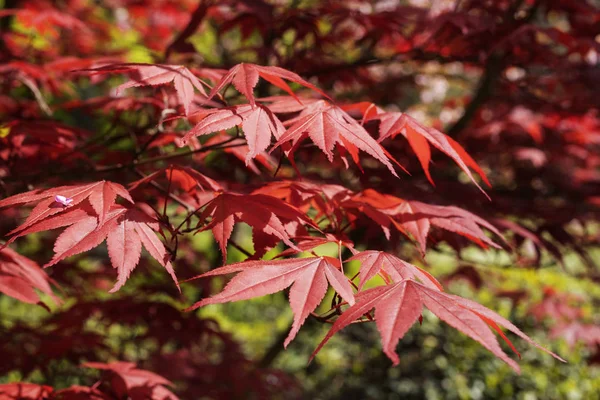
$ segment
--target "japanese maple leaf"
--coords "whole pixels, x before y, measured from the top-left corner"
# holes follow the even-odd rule
[[[389,112],[379,114],[380,124],[380,136],[378,141],[380,142],[388,138],[393,138],[402,133],[407,139],[410,145],[417,156],[429,180],[433,185],[433,181],[429,172],[429,163],[431,159],[431,155],[430,144],[451,157],[475,184],[483,191],[477,183],[470,171],[469,167],[476,171],[487,185],[491,186],[484,172],[477,164],[458,143],[448,136],[433,128],[424,126],[420,124],[413,118],[406,114],[399,112]]]
[[[205,305],[244,300],[262,296],[280,291],[291,285],[289,296],[290,305],[294,313],[294,321],[290,332],[284,343],[285,348],[291,342],[310,313],[314,311],[324,297],[329,283],[348,304],[354,304],[354,297],[351,284],[341,271],[341,265],[339,260],[331,257],[313,257],[270,261],[248,261],[218,268],[195,278],[220,275],[239,272],[227,285],[223,291],[216,295],[197,302],[187,310],[193,310]]]
[[[409,233],[419,245],[421,254],[425,254],[427,245],[427,238],[429,234],[431,223],[428,218],[415,218],[414,214],[418,213],[410,202],[406,201],[395,207],[393,214],[396,217],[391,220],[398,229]]]
[[[75,206],[87,199],[98,219],[99,225],[103,223],[109,210],[115,203],[117,196],[124,198],[129,202],[134,203],[129,193],[122,185],[113,182],[99,181],[87,184],[58,187],[46,190],[35,190],[6,198],[0,201],[0,208],[11,206],[21,205],[38,202],[25,221],[19,226],[7,234],[13,236],[7,244],[26,234],[51,229],[68,225],[70,220],[58,218],[51,221],[52,227],[45,228],[44,225],[36,225],[51,216],[71,210]],[[68,206],[58,200],[59,198],[69,199]],[[72,218],[76,219],[79,217],[68,214]],[[35,230],[31,229],[35,224]]]
[[[236,126],[241,126],[248,145],[248,150],[245,160],[247,165],[255,157],[266,150],[271,143],[271,135],[278,139],[286,129],[281,122],[268,108],[261,105],[249,106],[251,105],[242,105],[221,109],[217,109],[203,110],[193,115],[199,115],[201,119],[181,140],[181,145],[185,145],[191,138],[215,132],[232,128]]]
[[[179,188],[187,192],[193,192],[197,189],[204,191],[210,190],[213,191],[220,191],[224,189],[220,184],[211,178],[190,167],[175,165],[170,165],[170,166],[163,168],[157,170],[143,178],[130,184],[128,189],[131,191],[156,180],[158,176],[165,175],[167,179],[173,187]]]
[[[357,113],[362,117],[362,124],[373,119],[377,119],[379,114],[385,113],[385,111],[372,102],[361,102],[357,103],[345,104],[340,106],[342,109],[350,114]]]
[[[342,246],[347,248],[353,255],[358,254],[358,251],[354,248],[354,244],[346,237],[338,237],[326,232],[325,237],[315,236],[301,236],[292,238],[296,241],[296,247],[302,252],[310,251],[324,244],[335,243],[340,251]],[[275,258],[283,258],[298,253],[299,251],[293,248],[289,248],[278,254]]]
[[[453,206],[446,206],[432,205],[416,201],[407,201],[396,207],[390,214],[394,216],[394,221],[402,228],[406,229],[421,244],[421,249],[425,249],[425,242],[429,229],[431,225],[462,235],[484,248],[490,247],[499,248],[501,247],[490,239],[483,231],[481,227],[485,228],[504,240],[503,236],[493,225],[474,214],[460,208]]]
[[[204,226],[202,230],[211,229],[216,240],[219,245],[225,261],[227,254],[227,244],[232,233],[235,222],[240,221],[245,222],[253,228],[253,238],[255,249],[255,253],[262,254],[270,242],[269,237],[281,240],[290,247],[296,248],[289,236],[296,236],[295,231],[299,227],[308,225],[318,230],[317,226],[304,214],[294,207],[274,197],[260,194],[248,195],[242,195],[231,193],[223,193],[208,203],[200,215],[201,222],[211,216],[210,222]]]
[[[421,316],[422,306],[418,291],[406,279],[399,283],[392,285],[378,287],[361,292],[356,295],[356,303],[345,311],[338,318],[326,336],[313,353],[311,360],[330,338],[339,331],[361,317],[375,307],[375,321],[380,334],[384,352],[397,366],[399,359],[395,351],[396,345],[408,330]]]
[[[253,192],[255,194],[265,194],[279,198],[307,213],[311,207],[317,210],[317,214],[312,217],[315,221],[325,217],[331,222],[339,222],[344,220],[346,212],[341,206],[342,201],[350,197],[352,192],[341,185],[325,184],[307,181],[288,181],[271,182],[258,189]]]
[[[297,98],[296,96],[284,79],[289,81],[294,82],[318,92],[324,96],[328,97],[325,93],[315,86],[305,80],[298,75],[292,72],[279,67],[271,66],[263,66],[247,63],[240,63],[230,69],[226,75],[216,84],[208,95],[209,100],[219,91],[229,84],[232,83],[237,90],[248,99],[251,105],[254,106],[255,102],[253,91],[260,77],[290,94],[292,97]]]
[[[367,189],[362,192],[358,193],[342,202],[341,206],[352,213],[353,208],[366,216],[371,221],[380,226],[385,236],[389,241],[391,234],[390,228],[393,223],[392,217],[389,214],[390,210],[402,203],[403,200],[394,196],[383,194],[371,189]]]
[[[61,303],[60,299],[55,296],[50,286],[51,280],[38,264],[8,248],[5,248],[0,251],[0,292],[24,302],[32,304],[38,304],[45,306],[41,301],[39,295],[34,291],[36,289],[49,296],[57,304]]]
[[[163,386],[167,385],[172,386],[172,382],[161,376],[149,371],[136,368],[136,364],[129,362],[116,361],[108,363],[88,362],[81,365],[84,367],[98,369],[106,371],[112,374],[110,381],[112,388],[120,398],[131,398],[132,400],[153,399],[169,399],[176,400],[179,398]]]
[[[498,229],[488,222],[474,214],[454,206],[446,206],[432,205],[416,201],[409,201],[390,195],[367,189],[357,194],[342,203],[343,208],[356,208],[372,220],[378,223],[388,238],[392,226],[404,234],[409,233],[417,241],[422,254],[425,254],[427,238],[432,225],[462,235],[484,248],[490,247],[501,248],[486,235],[482,228],[487,229],[504,240]]]
[[[108,232],[106,240],[110,259],[112,264],[118,271],[118,279],[115,285],[109,292],[114,292],[121,288],[128,278],[131,272],[137,265],[139,261],[142,246],[147,250],[149,254],[165,268],[179,289],[179,286],[172,266],[169,260],[169,256],[165,247],[154,231],[159,231],[159,226],[158,222],[147,214],[137,209],[129,209],[123,212],[123,216],[118,219],[116,225]]]
[[[46,399],[53,393],[53,387],[23,382],[18,382],[16,383],[12,383],[0,384],[0,400],[35,400]]]
[[[138,263],[143,245],[151,256],[159,262],[168,272],[177,285],[177,281],[168,254],[163,244],[153,231],[160,229],[155,219],[136,209],[130,209],[120,206],[114,206],[103,223],[101,225],[93,215],[79,218],[61,233],[56,240],[53,249],[55,253],[51,261],[47,263],[45,267],[51,266],[66,258],[89,250],[97,246],[106,240],[110,259],[112,264],[118,271],[118,278],[117,282],[110,292],[115,292],[122,286]]]
[[[203,86],[203,82],[185,67],[181,65],[148,64],[134,63],[127,63],[125,64],[114,64],[92,69],[85,69],[80,71],[96,74],[115,73],[125,73],[129,74],[131,80],[117,87],[116,94],[127,88],[145,86],[154,86],[161,85],[173,82],[177,95],[178,102],[183,106],[186,115],[189,115],[190,107],[194,97],[194,88],[198,90],[203,96],[207,96]]]
[[[259,101],[264,102],[268,102],[268,108],[273,112],[278,114],[283,112],[283,114],[300,112],[313,104],[322,100],[318,98],[301,97],[283,96],[270,96],[266,97],[257,99]],[[299,98],[301,102],[298,101]]]
[[[171,166],[159,169],[139,180],[131,183],[128,189],[133,193],[137,193],[151,200],[158,194],[162,200],[165,196],[164,189],[165,187],[169,189],[170,196],[174,196],[184,204],[188,212],[196,209],[217,196],[217,192],[222,191],[223,187],[216,181],[192,168],[183,166],[171,165]],[[150,184],[154,184],[153,188],[147,189]],[[146,190],[137,190],[142,187]]]
[[[397,175],[390,161],[391,156],[381,146],[360,124],[340,108],[325,101],[320,101],[304,109],[298,117],[286,122],[291,124],[287,130],[279,139],[274,148],[291,141],[295,145],[307,136],[325,153],[329,160],[333,160],[333,149],[337,144],[351,154],[354,161],[358,165],[358,149],[362,150],[381,162],[396,176]]]
[[[159,230],[158,222],[147,214],[137,209],[124,207],[114,203],[117,194],[132,202],[129,192],[119,184],[103,181],[92,184],[62,187],[41,191],[34,191],[16,195],[0,201],[0,207],[39,201],[23,224],[9,233],[13,235],[7,244],[22,236],[37,232],[67,227],[57,238],[54,245],[54,254],[51,261],[43,267],[51,266],[68,257],[88,251],[107,240],[109,254],[112,264],[118,271],[118,281],[111,291],[116,291],[122,286],[139,261],[142,245],[167,271],[173,279],[177,283],[167,250],[154,232]]]
[[[372,278],[382,270],[391,276],[395,282],[404,279],[418,279],[426,286],[438,290],[443,290],[442,285],[428,272],[393,255],[382,251],[372,251],[370,250],[361,252],[346,260],[346,262],[355,261],[359,261],[361,265],[359,272],[359,289],[362,289],[365,283]]]
[[[335,322],[331,329],[312,355],[312,358],[333,335],[371,310],[375,307],[375,321],[381,336],[383,350],[396,366],[399,362],[399,356],[394,352],[398,342],[408,330],[420,317],[423,307],[427,308],[440,319],[477,341],[499,358],[513,368],[516,372],[520,371],[518,364],[504,353],[490,327],[495,330],[510,347],[518,354],[512,344],[504,334],[499,326],[503,326],[531,344],[545,351],[554,357],[564,362],[560,357],[537,344],[510,322],[494,312],[472,301],[429,288],[411,279],[403,279],[393,284],[369,289],[356,294],[356,303],[345,311]]]
[[[259,188],[254,191],[253,194],[264,194],[279,198],[290,204],[299,207],[304,206],[316,197],[323,195],[324,197],[327,186],[333,186],[331,185],[324,185],[309,181],[289,180],[282,181],[278,181],[270,182]],[[340,186],[341,190],[349,192],[348,190]]]

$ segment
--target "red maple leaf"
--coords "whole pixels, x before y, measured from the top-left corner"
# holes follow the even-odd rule
[[[305,226],[310,226],[318,230],[317,226],[303,213],[294,207],[274,197],[260,194],[242,195],[231,193],[222,193],[206,205],[199,218],[201,222],[210,217],[210,222],[204,226],[202,230],[211,229],[217,242],[221,249],[225,261],[227,256],[227,244],[232,233],[235,222],[240,221],[245,222],[253,228],[253,238],[256,256],[264,254],[274,240],[281,240],[290,247],[297,248],[289,237],[298,235],[298,229]]]
[[[318,98],[301,97],[301,102],[298,101],[298,97],[286,96],[270,96],[267,97],[256,99],[262,102],[267,102],[269,103],[268,107],[272,112],[277,113],[284,113],[282,114],[299,112],[315,103],[322,100]],[[345,108],[342,106],[343,110]]]
[[[27,303],[44,305],[43,304],[34,289],[36,289],[50,296],[56,304],[62,303],[54,294],[50,286],[51,280],[38,264],[8,248],[0,249],[0,292]]]
[[[352,192],[342,186],[330,184],[320,184],[308,181],[288,181],[270,182],[252,193],[258,194],[265,194],[279,198],[303,211],[307,213],[312,206],[318,213],[312,218],[316,221],[324,217],[335,223],[341,223],[348,213],[341,207],[341,203],[349,198]]]
[[[500,246],[493,241],[482,231],[481,226],[492,232],[499,237],[504,240],[498,229],[488,222],[474,214],[460,208],[453,206],[446,206],[432,205],[416,201],[406,201],[396,207],[390,214],[394,217],[393,220],[397,227],[404,229],[412,235],[420,245],[422,251],[424,252],[426,239],[431,225],[453,232],[466,237],[483,248],[493,247],[500,248]]]
[[[17,238],[30,233],[61,227],[74,222],[79,216],[68,213],[69,218],[76,218],[73,220],[63,219],[59,217],[51,222],[45,221],[53,227],[47,227],[43,224],[36,225],[49,217],[62,212],[71,211],[75,212],[72,208],[87,199],[97,216],[101,224],[104,220],[108,211],[115,203],[117,195],[133,203],[128,191],[121,184],[105,181],[100,181],[87,184],[58,187],[46,190],[35,190],[11,196],[0,201],[0,208],[10,206],[21,205],[38,202],[22,225],[7,234],[14,236],[5,244],[9,244]],[[70,200],[68,208],[56,199],[56,195]]]
[[[196,188],[202,191],[209,190],[218,191],[223,189],[219,183],[194,169],[189,167],[177,165],[170,165],[170,166],[156,170],[151,174],[137,181],[133,182],[129,185],[129,190],[133,190],[141,185],[146,184],[156,179],[157,176],[165,174],[168,180],[172,182],[171,184],[185,191],[194,191]]]
[[[379,143],[371,137],[365,128],[340,108],[323,100],[305,108],[296,118],[286,121],[286,125],[291,125],[275,144],[274,148],[291,141],[294,147],[307,136],[326,154],[329,160],[333,160],[333,150],[336,144],[347,151],[352,157],[354,161],[358,166],[358,150],[362,150],[381,162],[396,176],[397,175],[390,161],[395,161]]]
[[[113,266],[118,270],[119,278],[111,292],[118,290],[124,283],[139,261],[142,245],[148,250],[149,254],[163,266],[177,284],[176,278],[166,249],[154,232],[160,229],[158,222],[146,213],[134,208],[127,208],[115,203],[117,193],[132,202],[128,191],[120,185],[111,182],[101,181],[90,184],[49,189],[45,191],[33,191],[13,196],[0,201],[0,207],[10,205],[40,201],[23,224],[8,234],[14,235],[7,244],[22,236],[32,233],[55,229],[68,226],[55,241],[53,259],[43,267],[51,266],[68,257],[85,252],[99,245],[106,239],[110,258]]]
[[[484,172],[477,164],[457,142],[448,136],[431,127],[427,127],[420,124],[413,118],[406,114],[399,112],[386,112],[379,114],[377,118],[381,120],[379,143],[388,138],[393,138],[402,133],[407,139],[413,150],[418,157],[428,179],[433,184],[429,171],[429,164],[431,157],[430,144],[451,157],[475,184],[479,187],[472,174],[469,167],[476,171],[487,185],[491,186]]]
[[[250,152],[250,149],[246,141],[240,137],[235,139],[227,135],[225,131],[221,131],[207,140],[204,144],[206,147],[227,141],[228,146],[223,149],[224,152],[232,155],[239,160],[245,163],[245,166],[255,174],[260,175],[261,171],[258,167],[257,163],[261,165],[273,174],[277,167],[277,160],[273,157],[265,152],[260,152],[251,160],[247,163],[247,159]],[[206,153],[202,153],[198,155],[201,160],[205,158],[209,155]]]
[[[183,106],[186,115],[189,114],[191,104],[194,98],[194,88],[198,90],[203,96],[207,96],[203,86],[204,83],[185,67],[181,65],[147,64],[134,63],[128,63],[124,64],[113,64],[97,68],[80,70],[77,72],[89,72],[95,74],[118,73],[125,73],[129,74],[131,80],[115,88],[118,95],[122,90],[133,87],[162,85],[173,82],[177,95],[178,102]]]
[[[255,102],[253,91],[260,77],[285,91],[293,97],[297,98],[296,96],[284,79],[289,81],[294,82],[318,92],[324,96],[328,97],[325,93],[315,86],[305,80],[295,73],[279,67],[269,66],[263,66],[247,63],[240,63],[230,69],[226,75],[216,84],[208,95],[208,99],[212,98],[215,94],[231,82],[237,90],[248,99],[251,105],[254,106]]]
[[[202,119],[181,139],[180,144],[185,145],[193,137],[209,134],[215,132],[232,128],[236,126],[241,126],[247,141],[248,150],[245,159],[247,165],[252,159],[265,151],[271,142],[271,135],[278,140],[286,129],[281,122],[267,107],[260,105],[251,106],[246,104],[222,109],[217,109],[203,110],[194,114],[193,117],[198,117]]]
[[[0,384],[0,400],[41,400],[46,399],[53,393],[53,387],[23,382],[16,383]]]
[[[431,274],[416,266],[400,259],[392,254],[380,251],[363,251],[346,260],[346,262],[355,261],[361,261],[361,266],[359,272],[359,290],[363,287],[366,282],[372,278],[382,270],[392,277],[393,281],[399,281],[403,279],[418,279],[426,286],[438,290],[443,290],[442,286]]]
[[[130,362],[115,361],[108,363],[88,362],[81,365],[84,367],[98,369],[109,372],[110,383],[119,398],[130,398],[133,400],[152,399],[159,400],[178,400],[177,396],[164,387],[166,385],[173,385],[170,381],[163,377],[147,370],[137,369],[135,364]]]
[[[390,227],[394,227],[403,234],[410,234],[418,243],[422,254],[425,254],[427,239],[432,225],[464,236],[484,248],[490,247],[499,248],[501,247],[490,239],[481,228],[485,228],[504,240],[498,229],[488,222],[474,214],[454,206],[446,206],[432,205],[416,201],[407,201],[397,197],[377,192],[371,189],[367,189],[342,202],[341,206],[350,209],[355,208],[379,225],[388,239],[390,235]]]
[[[564,362],[562,358],[537,344],[510,322],[494,312],[472,301],[429,288],[411,279],[403,279],[395,283],[366,290],[356,295],[356,303],[350,307],[337,319],[329,332],[313,353],[312,358],[333,335],[371,310],[375,307],[375,321],[380,334],[384,351],[396,366],[399,362],[399,356],[394,352],[398,342],[415,322],[419,319],[424,306],[439,318],[460,331],[479,342],[497,357],[504,361],[516,371],[521,372],[518,364],[504,353],[490,327],[495,330],[510,347],[518,354],[515,348],[498,326],[503,326],[531,344],[545,351],[554,357]]]
[[[290,332],[284,343],[285,348],[291,342],[310,313],[314,311],[327,293],[327,280],[340,296],[350,304],[354,304],[354,298],[352,288],[348,280],[341,271],[341,264],[338,259],[329,257],[313,257],[307,258],[290,259],[271,261],[249,261],[230,265],[216,269],[192,279],[203,277],[221,275],[239,272],[227,285],[223,291],[216,295],[198,302],[187,310],[192,310],[207,305],[248,299],[278,292],[292,285],[289,296],[290,304],[294,314],[294,321]]]

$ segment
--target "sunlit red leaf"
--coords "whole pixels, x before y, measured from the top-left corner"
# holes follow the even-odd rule
[[[294,338],[308,315],[315,310],[325,296],[328,282],[344,300],[351,304],[355,303],[352,288],[347,278],[340,272],[341,266],[339,260],[329,257],[313,257],[309,258],[290,259],[271,261],[249,261],[222,267],[199,276],[197,278],[235,273],[239,273],[227,285],[223,291],[216,295],[198,302],[187,310],[192,310],[206,305],[227,302],[245,300],[270,294],[280,291],[291,285],[289,297],[290,303],[295,316],[291,331],[284,343],[286,347]]]

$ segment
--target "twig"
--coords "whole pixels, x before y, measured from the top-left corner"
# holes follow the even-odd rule
[[[497,80],[501,76],[504,66],[503,60],[506,55],[506,51],[495,51],[487,59],[484,65],[484,71],[472,100],[467,106],[463,114],[447,131],[449,136],[454,137],[467,127],[479,109],[487,100],[490,96]],[[540,4],[539,0],[530,8],[526,17],[518,21],[519,22],[515,29],[506,37],[509,37],[516,32],[525,24],[532,20]],[[515,15],[524,2],[523,0],[517,0],[509,9],[506,14],[512,23],[516,22]]]
[[[16,75],[17,79],[30,89],[34,96],[41,110],[48,116],[52,116],[53,113],[49,106],[44,99],[39,89],[35,83],[29,78],[20,73]]]
[[[247,250],[242,247],[232,239],[230,238],[228,242],[231,245],[239,251],[248,257],[252,257],[252,254]]]
[[[178,153],[172,153],[136,161],[128,164],[118,164],[110,166],[96,168],[93,172],[99,172],[103,173],[116,171],[150,163],[172,159],[213,150],[238,147],[245,145],[246,144],[237,144],[229,146],[223,146],[223,145],[231,142],[238,138],[231,138],[219,143],[217,143],[194,150],[190,150]]]
[[[173,50],[176,50],[180,46],[186,43],[186,41],[190,36],[194,34],[204,19],[208,10],[212,6],[213,0],[200,0],[197,8],[192,14],[191,18],[187,25],[167,47],[165,51],[165,60],[169,60],[168,59]]]
[[[263,356],[258,362],[257,364],[259,368],[265,368],[270,366],[274,362],[277,357],[283,350],[285,341],[288,335],[288,330],[286,329],[278,332],[276,337]]]

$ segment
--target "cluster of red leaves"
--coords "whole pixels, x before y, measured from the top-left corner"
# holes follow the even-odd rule
[[[388,285],[360,291],[355,296],[348,281],[340,272],[341,264],[338,259],[327,257],[313,257],[262,262],[249,261],[222,267],[199,276],[203,277],[234,273],[240,273],[229,282],[221,293],[197,303],[189,309],[211,304],[243,300],[276,292],[291,286],[289,294],[290,303],[295,316],[291,331],[284,343],[285,347],[294,338],[304,321],[322,301],[329,283],[336,293],[350,305],[335,322],[324,340],[313,353],[313,357],[325,343],[337,332],[355,321],[366,316],[377,323],[384,351],[396,366],[400,360],[395,351],[398,342],[415,322],[420,318],[424,306],[445,322],[476,340],[498,357],[509,364],[514,370],[519,371],[518,365],[503,352],[490,328],[496,331],[518,355],[517,351],[498,326],[502,326],[545,351],[505,318],[470,300],[444,293],[441,284],[427,272],[388,253],[373,251],[365,251],[355,255],[346,261],[361,261],[359,289],[375,275],[380,274],[388,281]],[[375,307],[374,317],[369,313]],[[561,360],[556,354],[548,352]]]
[[[60,399],[71,400],[84,399],[105,400],[117,398],[128,398],[134,400],[150,399],[163,400],[178,400],[177,396],[168,390],[165,385],[169,386],[173,384],[166,379],[152,372],[136,368],[135,364],[127,362],[112,362],[107,364],[91,362],[82,365],[82,367],[98,369],[106,372],[100,381],[91,387],[75,385],[68,388],[56,391],[50,386],[22,383],[0,384],[0,400],[41,400]]]
[[[54,243],[54,257],[45,266],[51,266],[68,257],[90,250],[106,240],[109,254],[113,267],[118,270],[119,279],[112,291],[118,290],[125,282],[139,261],[142,245],[148,250],[149,254],[165,267],[177,283],[166,249],[163,244],[157,237],[155,231],[159,229],[159,225],[155,218],[139,209],[121,206],[115,202],[118,195],[133,204],[128,191],[120,185],[112,182],[101,181],[90,184],[78,186],[64,186],[45,191],[35,191],[11,197],[0,201],[0,207],[11,206],[38,202],[31,213],[22,225],[9,233],[12,237],[7,244],[22,236],[37,232],[67,227]],[[61,203],[58,196],[70,199],[68,204]]]
[[[376,289],[358,292],[357,299],[367,299],[356,303],[350,280],[345,277],[340,260],[326,257],[291,259],[272,261],[251,261],[219,268],[204,275],[210,276],[241,272],[220,295],[196,303],[192,308],[221,302],[242,300],[280,291],[291,285],[290,302],[296,316],[285,346],[293,339],[303,322],[317,307],[325,295],[329,282],[339,296],[351,306],[336,322],[326,340],[337,331],[381,304],[399,306],[404,312],[376,314],[385,352],[397,364],[398,359],[393,350],[401,337],[416,320],[424,305],[444,320],[477,340],[516,370],[518,366],[503,353],[486,323],[498,332],[509,343],[497,324],[502,325],[530,341],[520,330],[495,313],[462,299],[462,306],[448,307],[440,305],[458,299],[442,293],[440,284],[426,272],[387,253],[362,252],[349,259],[362,261],[359,289],[372,277],[381,273],[391,284],[377,290],[377,297],[371,298]],[[170,186],[205,192],[204,187],[219,190],[212,199],[190,213],[189,217],[198,213],[198,223],[192,231],[211,229],[226,258],[226,246],[237,220],[246,222],[254,228],[255,252],[260,255],[281,240],[290,246],[290,250],[301,251],[290,239],[294,236],[307,236],[306,227],[322,231],[306,214],[311,205],[317,212],[316,219],[326,216],[332,229],[342,233],[341,225],[345,220],[352,224],[360,212],[380,225],[389,238],[389,226],[394,225],[400,232],[413,234],[423,250],[431,224],[462,234],[483,245],[497,245],[484,235],[479,224],[497,233],[491,225],[466,211],[451,207],[435,207],[416,202],[407,202],[393,196],[385,196],[369,190],[356,194],[341,187],[330,186],[326,188],[307,183],[280,182],[265,185],[256,193],[247,195],[223,192],[220,184],[193,170],[172,167],[133,183],[135,189],[166,173]],[[119,272],[119,279],[112,291],[122,286],[139,259],[142,245],[175,277],[164,246],[149,227],[159,222],[135,208],[128,208],[114,203],[118,195],[130,203],[134,202],[127,190],[118,184],[102,181],[86,185],[63,187],[42,191],[33,191],[8,198],[0,202],[0,207],[38,202],[21,227],[12,231],[11,241],[21,236],[39,231],[69,226],[57,239],[54,247],[55,255],[47,265],[52,265],[67,257],[89,250],[106,239],[112,264]],[[406,312],[415,317],[406,319],[403,327],[387,317],[406,318]],[[480,321],[479,325],[458,323],[465,320]],[[406,286],[410,288],[411,298],[404,299]],[[170,227],[169,231],[174,235],[179,233],[178,228]],[[275,194],[287,202],[263,193]],[[411,284],[416,278],[423,284]],[[310,246],[303,245],[303,250],[311,250]],[[323,242],[316,241],[313,247]]]
[[[52,298],[57,304],[61,301],[54,295],[50,285],[52,283],[50,279],[40,267],[33,261],[17,253],[9,248],[0,249],[0,292],[27,303],[44,305],[35,290],[36,289]]]
[[[188,231],[212,230],[226,261],[227,247],[236,220],[252,225],[256,259],[281,240],[293,250],[301,251],[290,239],[295,236],[308,236],[307,227],[317,232],[323,230],[305,214],[311,206],[318,211],[315,221],[326,218],[332,233],[343,234],[342,222],[353,226],[358,213],[366,216],[381,227],[389,239],[392,224],[400,232],[414,236],[424,253],[430,225],[435,225],[461,234],[483,246],[498,246],[485,235],[480,226],[499,234],[492,225],[466,211],[453,207],[436,207],[417,202],[410,202],[370,190],[355,194],[342,187],[329,186],[328,190],[309,184],[303,186],[282,182],[263,186],[258,193],[240,194],[221,190],[222,185],[193,170],[173,167],[165,171],[170,185],[186,186],[188,191],[217,190],[212,199],[193,210],[180,225],[167,227],[173,238],[180,234],[182,226],[188,221]],[[276,292],[291,285],[290,302],[296,316],[285,346],[293,339],[304,321],[323,299],[329,282],[340,297],[352,306],[336,321],[332,334],[382,302],[399,305],[405,312],[392,314],[402,318],[411,313],[402,327],[381,317],[377,319],[386,354],[397,364],[398,360],[392,349],[420,314],[423,304],[441,318],[477,340],[516,370],[518,366],[503,353],[486,323],[503,335],[497,325],[498,321],[523,337],[528,338],[502,317],[484,308],[472,311],[472,306],[452,309],[438,306],[449,295],[432,293],[442,290],[437,281],[417,268],[400,260],[393,262],[403,266],[374,300],[368,295],[373,291],[359,292],[360,299],[370,299],[367,303],[360,302],[355,305],[352,287],[342,272],[341,260],[320,257],[274,261],[253,261],[220,268],[207,275],[217,275],[243,271],[220,295],[197,303],[193,308],[212,303],[241,300]],[[322,100],[305,104],[295,94],[289,98],[269,99],[270,105],[257,104],[252,92],[260,77],[293,94],[284,78],[318,90],[295,74],[278,68],[242,64],[234,67],[217,82],[205,99],[209,100],[229,82],[249,100],[249,104],[203,111],[198,124],[182,138],[184,143],[191,138],[241,125],[248,144],[247,162],[268,148],[272,134],[277,140],[273,148],[286,144],[289,158],[304,137],[309,137],[331,162],[336,143],[359,165],[358,150],[362,150],[381,162],[395,175],[389,154],[362,125],[339,107]],[[89,250],[106,239],[112,265],[119,271],[119,279],[112,291],[118,290],[138,263],[142,245],[162,264],[177,283],[166,248],[153,231],[158,230],[160,221],[136,208],[115,203],[117,195],[131,203],[135,203],[125,188],[116,183],[101,181],[85,185],[67,186],[21,194],[0,201],[0,207],[38,203],[23,224],[9,233],[12,241],[26,234],[68,226],[55,242],[53,259],[45,266],[53,265],[66,258]],[[482,171],[458,144],[435,129],[423,127],[411,118],[400,113],[387,114],[373,106],[351,106],[346,108],[362,110],[362,123],[376,119],[380,121],[380,141],[403,132],[429,175],[430,143],[453,158],[471,179],[470,165],[485,179]],[[94,69],[92,73],[117,72],[135,72],[135,79],[120,88],[174,82],[178,101],[188,115],[195,87],[205,94],[199,80],[186,68],[127,64]],[[391,255],[370,265],[364,262],[365,252],[356,256],[369,271],[361,273],[361,288],[365,280],[384,270],[385,262]],[[424,276],[434,283],[434,292],[423,292],[422,285],[409,283]],[[283,201],[267,193],[274,189],[285,198],[289,196],[285,191],[297,190],[296,199]],[[297,112],[296,116],[281,122],[270,108],[282,113]],[[152,181],[161,174],[156,172],[133,184],[135,188]],[[456,323],[466,317],[481,322],[478,326]],[[412,294],[404,306],[405,286]],[[199,220],[194,228],[189,227],[192,215]],[[400,295],[400,303],[390,295]],[[298,103],[290,106],[292,99]]]

